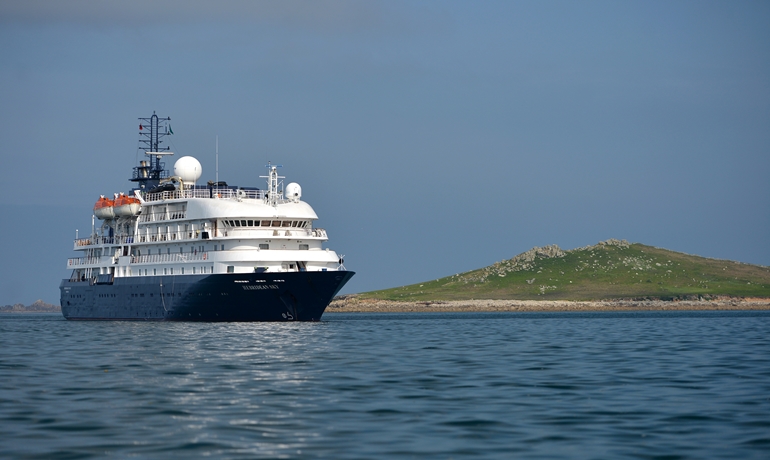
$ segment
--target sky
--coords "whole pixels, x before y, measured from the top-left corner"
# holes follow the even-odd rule
[[[69,276],[66,265],[77,230],[81,236],[90,231],[93,202],[100,196],[131,189],[130,176],[138,160],[138,117],[170,117],[174,135],[166,138],[175,156],[194,155],[203,165],[203,181],[214,179],[216,138],[219,150],[219,178],[231,184],[263,187],[266,162],[280,163],[287,182],[298,182],[330,238],[327,246],[345,256],[345,267],[358,273],[341,292],[354,293],[421,282],[486,266],[538,246],[556,244],[566,250],[616,238],[709,257],[770,266],[770,3],[765,1],[283,1],[199,1],[0,0],[0,211],[1,215],[0,304],[31,303],[37,299],[59,304],[59,280]]]

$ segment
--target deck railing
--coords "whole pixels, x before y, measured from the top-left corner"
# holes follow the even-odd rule
[[[93,245],[103,245],[107,244],[112,245],[134,244],[134,236],[126,236],[124,237],[100,237],[90,238],[76,239],[74,242],[75,247],[79,247]]]
[[[173,241],[181,240],[198,239],[197,235],[198,231],[194,232],[187,230],[189,231],[182,231],[158,234],[144,235],[140,235],[136,238],[139,243]]]
[[[208,258],[208,252],[204,252],[163,254],[153,254],[137,256],[131,256],[131,263],[141,264],[144,263],[157,263],[166,262],[179,263],[207,260]]]
[[[201,198],[205,198],[226,199],[230,198],[255,199],[264,199],[266,192],[265,190],[258,190],[232,189],[228,188],[200,189],[195,189],[177,190],[154,193],[148,193],[144,195],[144,200],[149,202],[156,201],[178,199]]]
[[[81,266],[95,264],[99,263],[99,257],[82,257],[80,258],[72,258],[68,259],[68,267],[73,268],[77,266]]]
[[[164,254],[152,254],[137,256],[131,256],[130,262],[133,264],[156,263],[182,263],[208,260],[208,252],[203,252]],[[117,262],[116,258],[104,256],[103,258],[93,257],[69,258],[67,265],[69,269],[82,268],[88,265],[96,265],[100,263],[100,259],[105,259],[101,261],[107,265],[112,265]],[[105,262],[107,259],[110,262]]]
[[[199,240],[198,230],[194,231],[182,231],[158,234],[132,236],[128,237],[101,237],[77,239],[74,242],[75,248],[93,245],[124,245],[138,243],[165,242],[188,240]],[[278,236],[327,238],[327,234],[324,228],[303,229],[291,228],[252,227],[252,228],[241,228],[219,229],[218,234],[210,237],[244,237],[243,233],[261,229],[262,230],[272,231],[272,236]]]

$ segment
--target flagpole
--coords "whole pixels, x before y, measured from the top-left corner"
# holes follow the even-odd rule
[[[216,135],[216,146],[215,150],[216,154],[215,157],[216,169],[215,180],[218,187],[219,182],[218,177],[218,135]]]

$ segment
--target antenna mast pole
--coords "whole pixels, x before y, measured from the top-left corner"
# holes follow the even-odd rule
[[[218,186],[219,181],[218,178],[218,135],[216,135],[216,145],[215,150],[216,154],[215,155],[216,169],[215,180]]]

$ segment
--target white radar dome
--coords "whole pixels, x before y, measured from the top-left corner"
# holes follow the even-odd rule
[[[285,194],[286,198],[294,202],[298,202],[301,197],[301,186],[297,183],[292,183],[288,184],[285,188]]]
[[[189,156],[184,156],[177,160],[174,165],[174,175],[180,177],[184,182],[191,183],[196,182],[201,177],[202,171],[201,165],[196,158]]]

